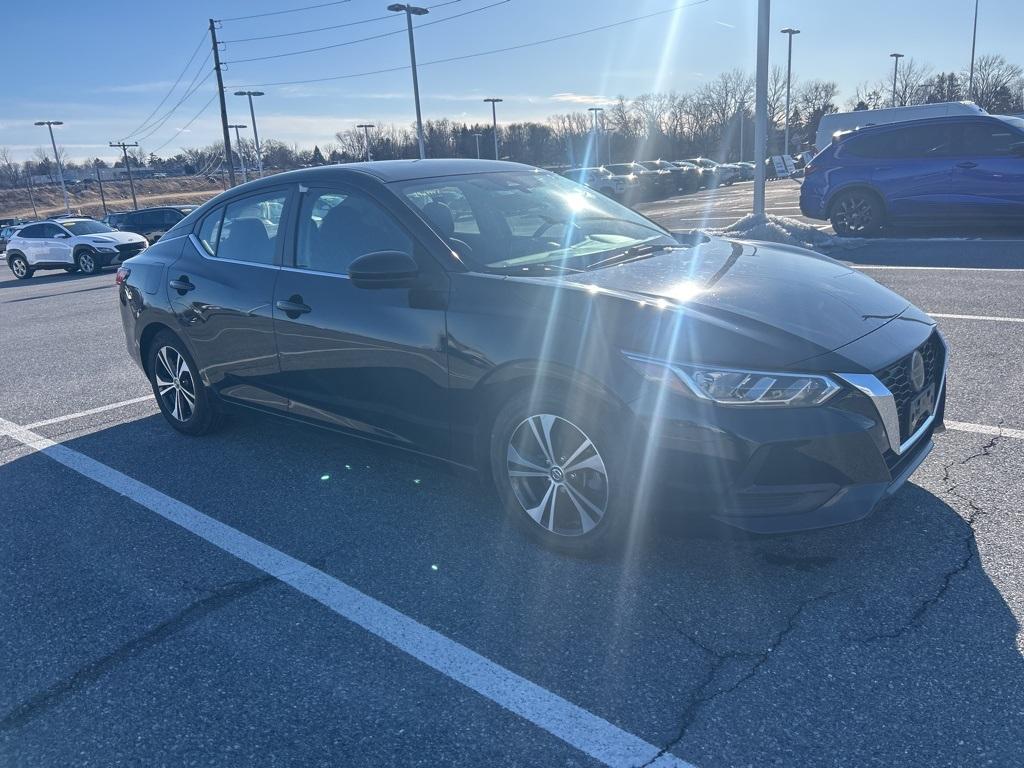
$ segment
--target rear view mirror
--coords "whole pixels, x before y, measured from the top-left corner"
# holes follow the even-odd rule
[[[418,266],[410,254],[398,251],[379,251],[360,256],[349,265],[348,274],[354,285],[361,288],[375,289],[411,287],[419,273]]]

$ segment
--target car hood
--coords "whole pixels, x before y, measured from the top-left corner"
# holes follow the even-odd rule
[[[93,235],[86,235],[79,238],[84,242],[97,245],[128,244],[146,242],[144,237],[135,233],[115,230],[111,232]]]
[[[765,243],[732,241],[712,237],[708,242],[635,261],[562,278],[582,289],[639,308],[646,317],[662,316],[653,327],[650,321],[628,324],[641,332],[630,344],[661,354],[719,362],[742,361],[757,357],[776,360],[776,364],[790,364],[837,349],[887,324],[910,306],[909,302],[865,275],[832,259],[801,248]],[[673,328],[666,343],[665,322]],[[662,343],[654,343],[653,336],[661,337]]]

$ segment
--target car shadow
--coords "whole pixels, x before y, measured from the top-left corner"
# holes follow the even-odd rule
[[[662,513],[637,523],[617,554],[594,559],[571,558],[539,549],[515,531],[484,484],[425,459],[265,416],[233,416],[224,430],[202,439],[182,437],[155,415],[69,440],[66,445],[317,567],[655,744],[701,766],[748,764],[910,765],[969,764],[983,756],[995,765],[1020,764],[1024,661],[1017,646],[1018,623],[982,565],[969,524],[940,497],[912,484],[862,522],[806,534],[765,538],[718,533],[694,536],[689,526],[668,524]],[[19,471],[15,460],[2,471]]]
[[[840,240],[837,245],[819,249],[831,257],[856,264],[893,266],[1015,269],[1024,268],[1024,233],[1018,232],[1015,238],[997,239],[973,239],[961,237],[922,239],[908,238],[903,240],[894,238]]]
[[[9,273],[0,280],[0,289],[38,285],[54,285],[62,283],[74,282],[102,275],[114,276],[115,270],[111,268],[104,268],[99,273],[92,275],[85,275],[79,272],[68,273],[62,270],[36,272],[31,278],[24,280],[19,280]],[[4,259],[1,255],[0,260]]]

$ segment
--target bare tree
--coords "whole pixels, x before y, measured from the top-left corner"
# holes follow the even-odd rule
[[[896,103],[900,106],[917,105],[926,103],[928,98],[928,83],[931,78],[933,69],[930,65],[921,63],[912,58],[907,58],[901,64],[897,71],[896,88]]]
[[[1024,86],[1024,69],[1019,65],[1010,63],[1001,55],[986,54],[977,58],[975,63],[973,92],[967,96],[986,110],[993,113],[1009,112],[1024,108],[1021,104],[1021,91]],[[966,81],[967,77],[960,75]]]
[[[786,99],[786,74],[785,69],[777,65],[770,70],[769,76],[767,102],[768,119],[771,126],[783,125],[785,121]],[[799,81],[794,73],[791,77],[790,91],[792,95],[798,87]]]

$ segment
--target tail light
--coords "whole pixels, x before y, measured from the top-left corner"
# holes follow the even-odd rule
[[[124,266],[120,266],[117,270],[115,280],[116,285],[120,286],[123,285],[131,273],[131,268]]]

